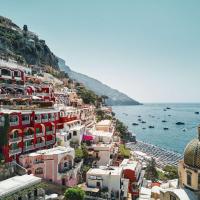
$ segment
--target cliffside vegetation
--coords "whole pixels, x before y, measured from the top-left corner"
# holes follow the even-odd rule
[[[11,58],[17,61],[22,64],[22,63],[32,65],[38,65],[45,66],[43,65],[51,66],[58,69],[58,60],[56,56],[52,53],[47,45],[46,46],[45,40],[41,40],[36,34],[30,31],[29,30],[27,25],[24,25],[22,29],[11,21],[12,20],[0,16],[0,55],[4,57],[5,58]]]

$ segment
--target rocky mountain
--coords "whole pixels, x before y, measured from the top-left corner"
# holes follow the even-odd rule
[[[58,61],[56,56],[54,55],[46,44],[44,40],[39,39],[39,37],[34,33],[28,30],[28,29],[27,25],[24,25],[22,29],[11,21],[10,19],[0,16],[0,53],[1,57],[7,58],[11,58],[19,62],[20,63],[32,65],[37,65],[44,66],[44,65],[53,67],[58,69]]]
[[[68,74],[70,78],[75,80],[79,82],[84,84],[86,87],[87,88],[93,91],[98,95],[104,95],[108,97],[107,101],[105,102],[109,105],[136,105],[140,104],[140,103],[127,96],[127,95],[115,89],[113,89],[110,87],[95,79],[80,73],[74,71],[70,69],[70,67],[66,65],[64,60],[60,58],[58,58],[58,63],[60,70],[64,71]]]

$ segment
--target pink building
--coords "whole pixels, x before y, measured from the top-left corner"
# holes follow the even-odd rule
[[[69,186],[73,186],[77,184],[79,180],[79,174],[82,164],[82,162],[76,163],[74,161],[75,156],[75,152],[73,148],[69,147],[63,147],[59,146],[54,148],[46,150],[40,150],[36,152],[23,155],[21,155],[19,159],[19,163],[25,168],[27,169],[28,173],[45,179],[46,180],[59,184]]]

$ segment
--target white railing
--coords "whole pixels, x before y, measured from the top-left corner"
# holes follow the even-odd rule
[[[22,152],[22,148],[16,148],[18,149],[10,150],[9,151],[10,156],[11,155],[20,154]]]
[[[22,140],[22,137],[17,137],[15,138],[9,138],[9,141],[10,143],[17,142]]]
[[[46,131],[46,135],[50,135],[53,134],[53,130],[48,130],[50,131]]]
[[[37,119],[36,121],[35,119],[35,123],[41,123],[41,119]]]
[[[29,140],[34,138],[34,134],[30,135],[24,135],[23,139],[25,140]]]
[[[42,119],[42,122],[48,122],[48,119]]]
[[[35,144],[36,148],[40,148],[45,146],[45,142],[41,142],[43,143],[39,143]]]
[[[35,149],[34,148],[34,145],[29,145],[31,146],[25,146],[23,150],[25,152],[31,150]]]
[[[50,145],[55,143],[55,139],[48,141],[46,141],[46,145]]]
[[[22,125],[25,125],[30,124],[30,120],[24,120],[26,121],[22,121]]]
[[[36,137],[43,137],[45,134],[42,132],[38,133],[36,133]]]
[[[14,121],[16,122],[10,122],[10,126],[15,126],[19,125],[19,121]]]

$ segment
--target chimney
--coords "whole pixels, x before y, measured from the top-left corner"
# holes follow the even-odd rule
[[[198,138],[200,142],[200,124],[198,127]]]

